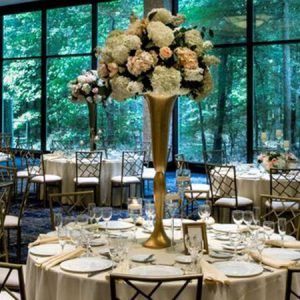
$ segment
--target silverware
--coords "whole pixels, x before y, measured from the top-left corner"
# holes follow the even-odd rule
[[[142,261],[144,262],[148,262],[153,258],[154,254],[151,254]]]
[[[101,273],[109,271],[114,269],[115,268],[117,267],[114,265],[110,267],[110,268],[98,271],[96,271],[88,273],[87,277],[89,278],[97,275]]]

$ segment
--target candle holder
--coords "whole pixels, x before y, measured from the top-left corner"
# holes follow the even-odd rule
[[[134,227],[134,242],[136,242],[137,241],[136,236],[136,225],[138,217],[140,217],[142,214],[142,198],[128,198],[128,216],[133,219]]]

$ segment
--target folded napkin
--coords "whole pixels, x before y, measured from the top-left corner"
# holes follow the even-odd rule
[[[271,267],[279,269],[280,268],[287,268],[296,264],[298,263],[296,261],[292,261],[286,260],[275,259],[269,256],[264,255],[260,256],[259,253],[251,251],[248,252],[248,253],[254,260],[259,262],[261,261],[262,263]]]
[[[123,218],[125,219],[119,218],[118,221],[121,221],[130,223],[134,223],[132,218]],[[145,220],[141,217],[138,217],[136,223],[136,225],[141,225],[139,226],[143,225],[144,221]]]
[[[207,283],[216,283],[229,284],[230,282],[229,278],[222,272],[217,269],[216,269],[214,265],[209,263],[203,259],[201,259],[201,262],[200,262],[202,270],[203,276],[204,281]]]
[[[86,250],[81,247],[78,248],[74,250],[66,251],[65,251],[59,254],[53,256],[45,260],[42,263],[38,264],[40,263],[35,264],[40,267],[45,268],[45,270],[47,270],[58,264],[59,264],[64,261],[78,257],[82,255],[85,251]]]
[[[32,248],[31,247],[43,244],[50,244],[57,243],[58,241],[58,237],[56,236],[49,237],[49,236],[40,235],[37,239],[37,240],[31,243],[29,243],[28,248]]]
[[[264,243],[267,245],[275,247],[280,247],[289,248],[300,249],[300,241],[295,241],[297,240],[291,241],[283,241],[283,242],[280,240],[268,240]]]

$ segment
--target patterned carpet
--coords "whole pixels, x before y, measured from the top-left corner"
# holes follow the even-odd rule
[[[32,194],[29,201],[22,220],[22,263],[26,262],[27,252],[28,251],[27,244],[35,240],[39,234],[47,232],[51,230],[50,223],[50,213],[49,208],[44,208],[42,202],[35,198],[34,194]],[[11,230],[10,237],[9,254],[9,258],[12,262],[16,261],[16,239],[15,232]],[[176,191],[176,183],[175,172],[168,172],[166,178],[167,191],[173,192]],[[14,215],[18,215],[21,199],[22,195],[20,193],[12,202],[10,210],[10,214]],[[127,210],[113,208],[113,219],[115,220],[121,218],[127,217]],[[193,174],[192,178],[192,182],[197,183],[205,183],[205,176],[202,174]],[[145,197],[147,200],[151,200],[153,190],[152,189],[152,183],[145,185]],[[57,210],[60,208],[54,208]]]

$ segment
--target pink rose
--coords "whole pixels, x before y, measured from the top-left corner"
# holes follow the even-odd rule
[[[98,94],[99,90],[97,87],[96,87],[92,89],[92,93],[94,94]]]
[[[160,56],[163,60],[167,59],[171,57],[173,53],[172,50],[168,47],[164,47],[160,48],[159,54]]]

